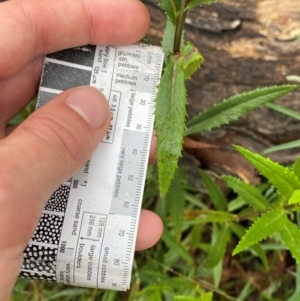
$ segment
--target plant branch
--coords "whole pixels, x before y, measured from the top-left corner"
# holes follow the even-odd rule
[[[183,27],[185,23],[185,20],[187,15],[187,11],[185,11],[185,10],[188,0],[182,0],[179,14],[176,24],[176,26],[174,42],[173,54],[179,53],[180,51],[182,35],[183,31]]]

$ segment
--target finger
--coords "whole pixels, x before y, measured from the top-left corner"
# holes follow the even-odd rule
[[[20,267],[23,251],[35,230],[45,202],[56,188],[74,174],[88,159],[106,132],[110,122],[109,106],[103,95],[95,88],[87,87],[82,87],[69,90],[59,95],[49,103],[35,112],[6,138],[0,141],[0,210],[1,214],[0,225],[0,301],[7,299]]]
[[[1,22],[0,33],[1,46],[0,67],[0,80],[13,74],[33,58],[41,54],[48,53],[71,47],[88,44],[127,44],[135,42],[142,38],[149,26],[149,14],[146,8],[140,1],[134,0],[47,0],[40,1],[31,0],[15,0],[6,2],[0,4],[0,18]]]
[[[155,244],[156,244],[160,237],[161,237],[163,229],[163,225],[161,220],[159,216],[156,214],[150,211],[146,210],[142,210],[141,213],[138,230],[137,237],[136,246],[136,250],[143,250],[151,247]]]
[[[154,133],[152,137],[150,149],[150,153],[148,163],[151,164],[156,164],[157,160],[156,156],[157,152],[156,148],[157,146],[157,138]]]
[[[0,81],[0,127],[4,127],[16,114],[22,110],[33,97],[37,94],[38,86],[40,79],[43,62],[43,57],[41,56],[33,60],[17,73],[7,79]]]

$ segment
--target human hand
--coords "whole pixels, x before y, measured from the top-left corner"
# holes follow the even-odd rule
[[[43,54],[86,44],[128,44],[139,40],[146,32],[149,22],[148,10],[137,0],[41,0],[12,0],[0,4],[0,18],[1,22],[0,33],[1,46],[0,67],[0,215],[0,301],[8,299],[21,265],[23,252],[35,229],[46,201],[55,189],[74,174],[88,159],[106,132],[110,119],[109,107],[102,94],[92,87],[74,88],[59,95],[32,115],[10,134],[5,128],[8,121],[20,111],[37,92],[43,61]],[[140,250],[152,246],[160,237],[162,230],[161,220],[154,214],[148,211],[142,211],[139,227],[136,248]]]

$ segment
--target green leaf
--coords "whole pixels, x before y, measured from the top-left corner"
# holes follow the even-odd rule
[[[275,232],[280,230],[286,222],[287,219],[285,210],[281,207],[277,207],[264,214],[256,220],[250,228],[243,237],[239,243],[233,251],[233,255],[235,255],[247,248],[253,245],[266,238]]]
[[[184,83],[183,57],[178,55],[170,55],[159,85],[159,88],[156,100],[156,107],[155,114],[156,118],[155,123],[156,134],[158,139],[157,148],[158,169],[159,183],[161,195],[163,196],[167,193],[177,165],[178,159],[181,155],[182,146],[185,127],[186,107],[186,91]]]
[[[191,0],[186,7],[185,11],[186,10],[190,10],[193,9],[198,6],[202,6],[204,4],[210,4],[214,2],[216,2],[219,0]]]
[[[204,61],[204,59],[198,50],[194,45],[193,43],[189,42],[187,42],[184,46],[183,48],[184,62],[183,66],[185,75],[185,80],[190,79],[192,75],[196,72]]]
[[[294,111],[279,105],[273,103],[270,103],[266,104],[266,107],[270,108],[276,111],[291,117],[297,120],[300,120],[300,114]]]
[[[261,212],[264,212],[269,206],[269,204],[265,199],[259,190],[253,186],[240,180],[240,179],[229,176],[223,176],[222,178],[226,181],[227,185],[231,188],[247,203],[255,209]]]
[[[180,6],[181,0],[160,0],[160,6],[164,9],[169,20],[175,25],[178,17]]]
[[[186,134],[188,135],[210,130],[225,124],[228,124],[230,121],[238,119],[239,117],[247,112],[287,94],[292,91],[296,90],[300,86],[296,85],[284,85],[280,86],[274,86],[260,89],[235,95],[227,99],[226,99],[203,112],[202,112],[187,123],[187,127]]]
[[[186,263],[192,264],[192,260],[191,256],[187,250],[182,244],[178,244],[168,230],[165,229],[162,236],[162,239],[165,243],[172,251],[173,252],[188,262]]]
[[[265,252],[260,244],[255,244],[249,247],[249,248],[255,255],[259,257],[263,264],[266,270],[268,270],[269,269],[268,260],[266,256]],[[237,223],[231,223],[230,226],[231,231],[239,238],[241,239],[245,234],[246,233],[246,229],[244,227]]]
[[[294,257],[298,264],[300,263],[300,239],[299,241],[300,234],[300,230],[295,224],[288,220],[286,222],[281,229],[280,232],[282,239],[290,251],[293,257]]]
[[[233,221],[237,221],[239,220],[237,215],[228,213],[223,211],[209,210],[200,210],[194,209],[192,210],[186,211],[184,212],[184,216],[185,220],[194,222],[191,224],[204,223],[223,223]]]
[[[207,268],[211,269],[215,267],[223,258],[225,254],[226,250],[227,244],[230,238],[230,233],[229,226],[226,224],[222,224],[220,228],[221,229],[218,229],[216,224],[214,224],[214,229],[216,229],[213,234],[213,239],[209,255],[207,266]]]
[[[168,20],[167,20],[165,29],[162,41],[162,45],[165,56],[165,59],[167,59],[170,54],[173,53],[174,40],[175,34],[175,27],[173,23]]]
[[[300,182],[300,158],[299,156],[293,166],[293,171],[296,176]]]
[[[47,297],[47,301],[49,300],[53,300],[53,299],[57,300],[57,298],[60,298],[66,296],[71,297],[71,296],[73,297],[82,295],[87,292],[87,289],[81,288],[71,288],[59,292],[55,294],[48,298]]]
[[[217,210],[223,211],[227,211],[227,201],[223,193],[219,187],[211,178],[207,173],[200,169],[200,174],[202,179],[204,183],[212,202]]]
[[[213,294],[212,292],[208,292],[202,295],[201,296],[199,300],[200,301],[213,301]]]
[[[165,199],[170,212],[170,219],[173,224],[176,239],[179,243],[180,240],[183,226],[183,215],[185,202],[185,198],[184,196],[185,190],[184,190],[182,185],[181,180],[185,178],[185,172],[182,168],[178,168],[175,172],[174,178],[171,184],[169,191],[166,196]]]
[[[288,169],[269,159],[248,150],[239,146],[235,146],[236,150],[245,158],[255,167],[259,170],[261,174],[265,176],[271,184],[277,188],[279,193],[288,200],[293,195],[294,191],[300,189],[300,184],[293,172]]]
[[[217,289],[220,285],[223,272],[223,260],[220,260],[218,264],[214,267],[212,271],[214,284],[214,285]]]
[[[300,190],[295,190],[295,191],[292,196],[288,201],[288,204],[299,204],[300,202]]]
[[[274,146],[268,148],[262,151],[262,154],[267,154],[279,151],[287,150],[290,149],[300,147],[300,139],[299,139],[297,140],[296,140],[289,142]]]

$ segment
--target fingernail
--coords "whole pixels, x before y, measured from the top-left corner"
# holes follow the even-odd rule
[[[88,123],[95,129],[98,129],[106,122],[109,115],[109,106],[107,101],[104,96],[100,91],[95,88],[91,87],[81,87],[76,89],[66,98],[65,103],[71,108],[79,114]]]

